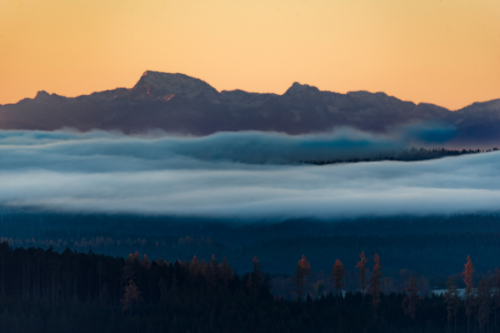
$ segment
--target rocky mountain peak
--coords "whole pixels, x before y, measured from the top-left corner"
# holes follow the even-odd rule
[[[318,88],[305,84],[301,84],[297,82],[294,82],[290,88],[286,91],[284,95],[288,96],[297,95],[311,94],[315,94],[320,92]]]
[[[38,100],[50,98],[51,95],[45,91],[43,89],[42,91],[38,91],[35,97],[36,100]]]
[[[218,91],[205,82],[201,80],[183,74],[175,73],[167,73],[151,71],[146,71],[141,77],[137,84],[132,88],[131,92],[133,96],[137,97],[159,99],[157,98],[169,99],[175,96],[181,96],[190,99],[196,98],[201,96],[211,100],[217,99]]]

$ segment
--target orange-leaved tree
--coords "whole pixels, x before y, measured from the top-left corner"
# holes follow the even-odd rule
[[[302,254],[302,258],[298,261],[295,273],[293,277],[293,281],[296,288],[295,292],[298,300],[302,300],[305,290],[305,284],[307,276],[311,274],[311,267],[309,262],[307,258]]]
[[[123,311],[129,310],[129,313],[131,317],[132,307],[133,303],[137,303],[142,301],[142,297],[140,291],[132,279],[130,279],[127,286],[125,288],[125,292],[121,301],[121,302],[123,306]]]
[[[332,271],[330,277],[331,281],[333,281],[337,296],[340,294],[342,289],[344,285],[344,278],[346,273],[345,270],[344,266],[338,258],[332,268]]]
[[[363,250],[360,255],[360,261],[358,261],[356,267],[358,270],[360,277],[360,281],[362,290],[363,298],[363,304],[364,306],[364,301],[366,289],[366,265],[368,261],[368,260],[365,256],[365,254]]]
[[[463,280],[466,285],[464,296],[465,296],[465,305],[466,315],[468,319],[468,333],[470,330],[470,316],[472,313],[475,299],[474,294],[474,288],[473,273],[475,272],[474,265],[471,260],[470,255],[467,255],[467,263],[463,265],[465,266],[461,276],[464,276]]]
[[[368,263],[368,259],[366,259],[365,255],[365,251],[361,251],[361,253],[359,256],[359,260],[356,265],[357,270],[358,268],[359,276],[359,280],[361,284],[361,290],[363,293],[363,306],[365,303],[366,283],[366,264]]]

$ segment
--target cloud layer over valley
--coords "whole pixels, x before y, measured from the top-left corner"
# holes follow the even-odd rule
[[[401,143],[386,136],[373,136],[344,129],[331,134],[297,136],[252,132],[222,133],[200,138],[189,138],[166,136],[136,137],[100,132],[80,133],[66,132],[0,131],[0,205],[10,207],[32,207],[53,211],[191,215],[218,217],[238,217],[249,218],[314,216],[320,218],[353,217],[365,215],[424,214],[498,211],[500,199],[500,152],[495,152],[419,162],[391,162],[347,163],[318,166],[298,164],[298,160],[346,158],[382,154],[388,151],[404,148]]]

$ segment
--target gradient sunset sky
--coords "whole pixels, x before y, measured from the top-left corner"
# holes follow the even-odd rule
[[[219,90],[243,89],[248,91],[283,93],[295,81],[316,86],[320,89],[344,93],[356,90],[381,91],[405,100],[434,103],[452,109],[458,109],[474,102],[500,98],[500,0],[149,0],[0,0],[0,104],[13,103],[25,97],[34,97],[38,89],[70,97],[120,87],[133,87],[145,70],[182,73],[202,79]]]

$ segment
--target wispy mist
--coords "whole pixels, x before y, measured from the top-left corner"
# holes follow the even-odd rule
[[[83,134],[67,132],[30,132],[8,131],[0,132],[0,204],[5,206],[28,207],[60,211],[157,214],[202,215],[226,217],[288,217],[311,216],[322,218],[369,215],[448,213],[483,211],[497,211],[500,200],[500,152],[449,158],[422,162],[377,162],[315,166],[294,163],[301,159],[314,159],[348,157],[358,154],[376,154],[404,147],[404,143],[393,138],[372,136],[348,130],[342,130],[326,135],[291,136],[250,132],[236,133],[222,133],[202,138],[161,137],[134,137],[98,132]]]

